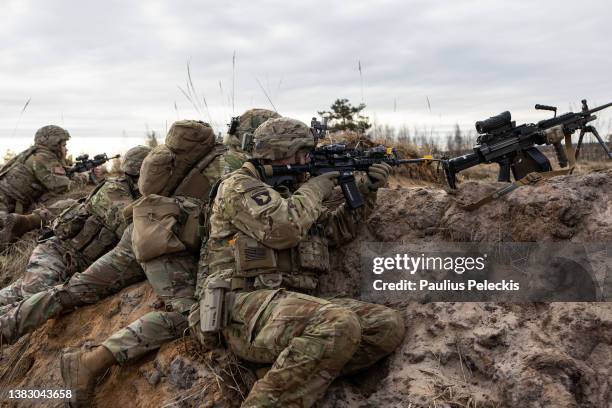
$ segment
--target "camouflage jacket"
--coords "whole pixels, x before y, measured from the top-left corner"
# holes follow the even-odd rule
[[[31,204],[39,199],[43,194],[48,192],[56,194],[62,193],[68,190],[71,183],[66,174],[64,163],[50,150],[43,146],[35,145],[22,152],[0,169],[0,192],[20,204],[21,210],[26,210]]]
[[[204,269],[200,271],[200,281],[214,277],[230,278],[246,288],[255,287],[286,287],[296,290],[312,290],[316,288],[319,274],[327,272],[330,268],[328,247],[344,244],[356,236],[358,223],[364,221],[377,196],[361,185],[367,204],[359,210],[350,211],[344,202],[332,210],[322,205],[323,197],[320,191],[307,182],[293,193],[284,188],[276,189],[266,184],[252,164],[246,162],[241,169],[232,173],[221,182],[210,213],[210,233],[208,242],[202,253]]]

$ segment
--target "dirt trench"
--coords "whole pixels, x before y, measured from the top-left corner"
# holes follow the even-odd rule
[[[335,381],[317,407],[577,407],[609,408],[612,395],[612,303],[543,303],[521,304],[480,303],[400,303],[393,305],[402,311],[408,333],[399,349],[389,357],[363,373]],[[322,280],[322,295],[359,295],[359,246],[361,241],[409,242],[416,240],[443,241],[547,241],[612,242],[612,169],[583,175],[557,177],[534,186],[523,187],[504,197],[473,212],[465,212],[459,204],[479,198],[500,186],[495,183],[465,182],[454,195],[434,186],[416,186],[381,190],[377,207],[361,230],[359,239],[334,253],[335,264],[332,272]],[[162,407],[237,407],[256,377],[258,367],[238,361],[222,349],[202,355],[192,340],[186,337],[163,346],[159,351],[122,367],[113,367],[97,387],[96,401],[99,406]],[[8,400],[9,389],[62,389],[58,357],[65,347],[84,347],[102,341],[113,332],[160,305],[148,283],[138,283],[96,305],[85,307],[45,325],[13,346],[3,348],[0,360],[0,406],[36,407],[61,405],[59,401],[22,401]]]

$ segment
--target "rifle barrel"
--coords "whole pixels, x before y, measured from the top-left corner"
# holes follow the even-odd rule
[[[611,102],[604,105],[599,106],[588,111],[589,113],[593,113],[604,109],[608,107],[612,106],[612,102]]]

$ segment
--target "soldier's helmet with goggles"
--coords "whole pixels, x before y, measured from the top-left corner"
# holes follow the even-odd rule
[[[47,147],[51,149],[57,148],[61,143],[70,139],[70,134],[64,129],[58,126],[52,125],[47,125],[37,130],[35,134],[34,140],[35,144]]]
[[[121,163],[120,169],[125,173],[132,176],[139,176],[141,166],[144,159],[152,149],[150,147],[142,145],[138,145],[128,150],[125,154]]]
[[[300,150],[314,148],[314,139],[310,129],[306,124],[298,120],[287,118],[277,118],[268,120],[256,129],[254,133],[254,145],[252,157],[257,159],[280,160],[292,157]]]
[[[254,108],[246,111],[241,115],[232,119],[232,123],[230,127],[230,131],[225,138],[224,143],[230,145],[238,147],[246,151],[250,151],[252,148],[253,134],[258,127],[268,119],[282,117],[278,113],[267,109],[258,108]]]

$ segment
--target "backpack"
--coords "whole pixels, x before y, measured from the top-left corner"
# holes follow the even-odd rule
[[[169,197],[195,165],[213,149],[215,142],[215,137],[212,128],[204,122],[189,120],[182,120],[174,123],[169,131],[164,144],[156,147],[147,155],[142,164],[138,184],[140,192],[144,195],[154,194]]]

